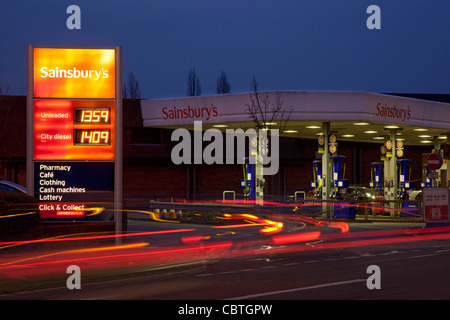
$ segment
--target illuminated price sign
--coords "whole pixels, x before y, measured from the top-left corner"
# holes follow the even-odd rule
[[[35,108],[34,119],[34,160],[113,160],[115,156],[114,143],[115,145],[115,113],[114,101],[68,100],[36,100],[34,104]]]
[[[27,191],[38,199],[41,217],[45,219],[88,219],[92,210],[90,203],[104,202],[104,208],[114,208],[114,219],[117,225],[121,220],[117,214],[121,207],[121,156],[121,98],[120,94],[121,82],[121,49],[49,48],[35,48],[28,45],[28,58],[27,79],[28,84],[27,103],[27,126],[29,130],[27,136],[27,173]],[[105,220],[104,214],[99,220]]]

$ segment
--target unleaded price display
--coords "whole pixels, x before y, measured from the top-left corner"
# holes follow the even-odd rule
[[[74,108],[74,124],[111,124],[111,108]]]

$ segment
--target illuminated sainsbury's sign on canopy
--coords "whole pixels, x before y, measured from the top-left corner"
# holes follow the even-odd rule
[[[84,49],[50,48],[34,48],[34,98],[115,98],[115,49]]]

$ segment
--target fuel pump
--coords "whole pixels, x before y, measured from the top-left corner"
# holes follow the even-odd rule
[[[311,182],[311,188],[313,189],[314,195],[315,198],[319,198],[321,195],[322,187],[323,183],[322,178],[322,161],[320,160],[316,160],[314,161],[313,162],[313,176],[314,180],[312,181]]]
[[[252,187],[251,178],[253,174],[253,172],[252,167],[249,166],[247,158],[243,159],[245,160],[243,167],[243,175],[244,179],[241,179],[241,187],[243,187],[243,189],[244,199],[249,200],[250,200],[252,192]]]
[[[336,200],[343,200],[342,189],[349,187],[349,181],[346,179],[344,179],[345,175],[345,156],[333,156],[329,158],[332,162],[332,187],[333,189],[332,198]],[[356,210],[355,206],[348,203],[341,202],[333,204],[333,214],[335,218],[340,219],[356,219]]]
[[[401,200],[408,200],[409,198],[409,190],[414,189],[414,183],[413,181],[409,181],[410,177],[411,170],[410,163],[411,165],[411,160],[405,159],[399,159],[401,160],[397,160],[399,173],[399,185],[400,189],[399,198]]]
[[[262,177],[262,165],[257,163],[250,163],[249,158],[245,158],[243,168],[244,179],[241,179],[241,185],[244,189],[244,199],[249,200],[258,201],[262,201],[264,194],[263,189],[266,181]]]
[[[403,159],[401,160],[397,160],[399,173],[399,182],[400,190],[398,199],[403,200],[409,200],[409,191],[414,189],[414,182],[410,181],[411,171],[411,166],[410,168],[411,160]],[[402,202],[401,205],[402,212],[402,216],[413,216],[417,217],[417,214],[420,209],[420,204],[412,202]]]
[[[332,197],[338,200],[342,199],[341,190],[344,188],[348,188],[350,182],[346,179],[344,179],[345,175],[345,162],[346,156],[333,156],[329,158],[332,160],[332,182],[333,192]]]
[[[378,194],[382,195],[383,191],[383,171],[384,163],[382,162],[374,162],[372,163],[371,164],[371,180],[369,184],[372,189]]]

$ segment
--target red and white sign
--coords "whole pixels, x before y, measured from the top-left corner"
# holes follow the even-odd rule
[[[439,155],[435,153],[432,153],[428,156],[427,161],[427,165],[430,170],[436,170],[440,168],[442,164],[442,160],[440,156]]]
[[[446,223],[450,221],[449,216],[449,189],[444,187],[445,188],[424,188],[423,191],[424,220],[424,222],[431,223],[429,222],[440,223]]]
[[[189,105],[186,107],[175,106],[171,107],[164,106],[161,110],[163,115],[162,118],[164,120],[171,119],[169,120],[178,119],[200,119],[209,120],[213,118],[219,117],[219,110],[217,106],[210,104],[210,106],[198,107],[192,107]]]

